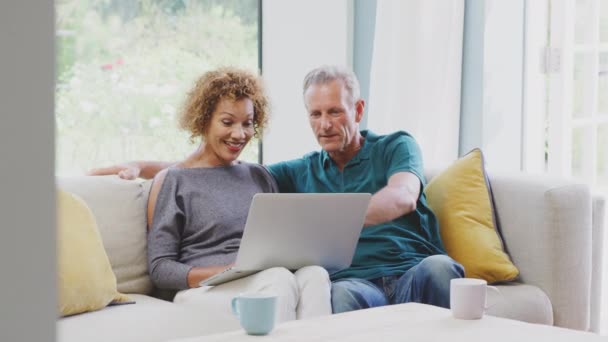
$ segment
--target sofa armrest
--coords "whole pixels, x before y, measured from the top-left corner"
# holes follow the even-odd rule
[[[592,235],[593,247],[592,252],[591,305],[590,330],[599,334],[600,326],[600,319],[601,309],[603,301],[602,296],[603,263],[604,251],[605,204],[606,200],[602,195],[594,195],[592,202],[593,213],[592,220]]]
[[[554,179],[544,176],[533,176],[519,173],[508,175],[490,175],[490,181],[494,197],[497,220],[504,240],[507,251],[520,271],[520,280],[524,283],[538,286],[549,296],[553,307],[554,325],[581,330],[589,330],[590,318],[591,274],[592,262],[592,200],[588,186],[561,179]]]

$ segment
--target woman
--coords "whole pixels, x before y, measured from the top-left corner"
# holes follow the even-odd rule
[[[160,172],[154,179],[148,203],[148,259],[150,276],[155,286],[161,289],[179,290],[174,300],[177,303],[202,302],[212,304],[220,310],[229,310],[229,300],[241,292],[272,291],[279,294],[278,321],[283,321],[331,313],[330,294],[331,283],[325,270],[317,266],[306,267],[293,273],[283,268],[272,268],[247,277],[213,287],[198,288],[200,282],[224,270],[234,262],[243,232],[247,214],[254,194],[261,192],[276,192],[278,187],[266,169],[260,165],[238,161],[238,157],[251,138],[260,134],[267,122],[268,103],[260,79],[247,71],[231,68],[224,68],[205,73],[198,81],[189,95],[179,121],[181,127],[189,131],[192,139],[202,138],[197,150],[184,160]]]

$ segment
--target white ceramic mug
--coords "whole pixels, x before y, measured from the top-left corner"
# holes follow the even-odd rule
[[[488,306],[487,301],[487,291],[493,291],[499,295],[501,295],[499,290],[493,286],[488,286],[486,281],[481,279],[467,278],[459,278],[457,279],[452,279],[450,285],[450,307],[454,318],[471,320],[474,319],[479,319],[483,317],[485,310],[494,304]]]

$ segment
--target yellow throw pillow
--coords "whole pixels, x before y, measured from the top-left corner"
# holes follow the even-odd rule
[[[63,316],[101,309],[110,303],[127,302],[130,298],[116,291],[116,279],[113,273],[102,243],[93,214],[82,199],[64,191],[58,190],[57,194],[58,244],[58,278],[59,312]]]
[[[474,149],[431,180],[425,190],[428,204],[438,218],[442,240],[449,256],[463,265],[467,277],[486,279],[489,283],[514,280],[519,272],[505,252],[504,247],[496,226],[489,183],[485,174],[483,156],[481,150]]]

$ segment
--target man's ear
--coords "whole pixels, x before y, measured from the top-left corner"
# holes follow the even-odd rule
[[[355,104],[356,115],[355,116],[355,121],[358,123],[360,123],[363,117],[365,105],[365,101],[363,99],[359,99]]]

